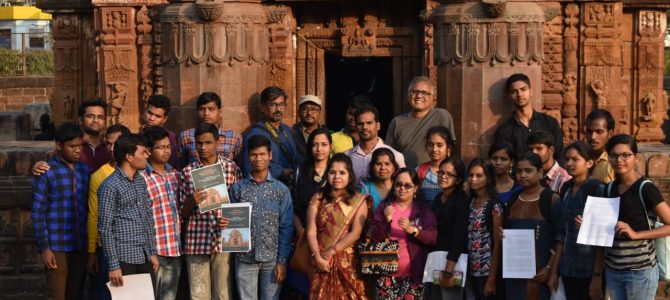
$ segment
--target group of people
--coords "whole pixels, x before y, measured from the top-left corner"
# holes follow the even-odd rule
[[[334,132],[321,124],[322,99],[310,94],[298,99],[298,122],[292,127],[282,123],[289,96],[279,87],[270,86],[260,93],[262,118],[243,135],[222,128],[221,99],[214,93],[206,92],[197,97],[198,125],[177,135],[165,128],[171,101],[163,96],[151,96],[142,117],[143,127],[138,134],[117,123],[105,129],[106,103],[99,99],[81,102],[78,123],[64,123],[55,130],[56,150],[50,160],[34,164],[32,220],[37,242],[47,273],[51,299],[82,299],[87,273],[94,278],[89,295],[97,299],[111,298],[106,283],[123,286],[124,275],[150,273],[157,299],[175,299],[183,272],[191,299],[277,299],[290,293],[290,298],[331,299],[464,299],[468,293],[476,299],[549,299],[561,279],[568,299],[601,299],[605,288],[613,299],[652,299],[658,284],[658,268],[652,239],[670,235],[670,226],[650,227],[646,216],[657,216],[665,224],[670,224],[670,211],[656,186],[637,172],[637,144],[630,135],[613,135],[615,123],[609,111],[595,110],[588,115],[584,129],[586,139],[564,147],[561,128],[555,119],[532,108],[533,91],[528,77],[517,73],[506,80],[506,94],[514,108],[513,114],[498,128],[487,158],[475,158],[467,164],[457,157],[453,121],[448,111],[435,107],[435,87],[428,77],[418,76],[409,83],[408,96],[411,112],[393,118],[384,140],[380,137],[379,111],[366,96],[355,96],[347,105],[344,129]],[[207,199],[207,191],[195,190],[191,170],[217,164],[221,167],[232,203],[252,203],[250,252],[224,253],[222,232],[231,222],[217,209],[201,213],[198,204]],[[621,197],[621,207],[613,247],[605,248],[576,244],[587,196]],[[503,229],[534,229],[537,273],[531,280],[501,278]],[[397,271],[382,275],[362,275],[356,245],[364,240],[378,241],[398,240]],[[437,282],[423,283],[424,269],[429,252],[447,250],[447,261]],[[461,254],[467,254],[466,288],[460,286],[455,268]],[[295,259],[308,259],[309,270],[305,273],[290,267]],[[299,243],[306,242],[310,257],[297,257],[292,254]]]

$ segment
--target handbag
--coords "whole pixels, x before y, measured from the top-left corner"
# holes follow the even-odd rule
[[[383,275],[392,274],[398,271],[400,242],[396,240],[391,240],[387,239],[380,242],[373,242],[369,239],[359,243],[357,246],[361,267],[361,273],[367,275]]]
[[[295,246],[295,250],[290,262],[290,267],[294,270],[308,275],[311,268],[309,264],[309,260],[310,254],[308,242],[306,236],[306,231],[303,231],[298,237]]]

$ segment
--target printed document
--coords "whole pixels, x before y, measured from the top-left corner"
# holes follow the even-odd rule
[[[605,198],[588,196],[583,214],[583,221],[580,226],[577,241],[578,245],[579,244],[608,247],[612,246],[615,233],[615,227],[618,220],[620,204],[620,198]]]
[[[535,231],[531,229],[505,229],[502,244],[503,278],[528,279],[533,278],[536,274],[535,241]]]

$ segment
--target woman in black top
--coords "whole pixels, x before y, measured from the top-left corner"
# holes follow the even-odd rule
[[[461,254],[465,248],[465,241],[467,229],[467,219],[468,215],[467,196],[463,189],[463,183],[465,175],[465,168],[464,164],[460,159],[453,157],[448,157],[441,162],[437,173],[438,183],[442,191],[435,198],[432,205],[432,209],[437,219],[438,232],[437,243],[433,250],[438,251],[448,251],[447,264],[443,268],[443,274],[442,287],[430,284],[429,288],[431,299],[442,300],[452,299],[459,300],[463,298],[463,290],[458,283],[454,284],[454,268]]]
[[[306,220],[306,214],[309,203],[314,194],[318,192],[325,185],[326,181],[325,171],[331,154],[332,139],[327,128],[318,128],[311,133],[308,138],[307,145],[309,149],[307,160],[296,172],[295,181],[293,192],[294,208],[294,226],[297,237],[301,234],[305,228]]]

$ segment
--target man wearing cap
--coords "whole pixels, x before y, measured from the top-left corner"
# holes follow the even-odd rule
[[[292,135],[297,147],[298,160],[301,165],[306,160],[309,149],[307,145],[307,140],[311,132],[321,127],[326,125],[320,124],[322,103],[321,99],[314,95],[303,95],[298,102],[298,113],[299,121],[292,128]]]

